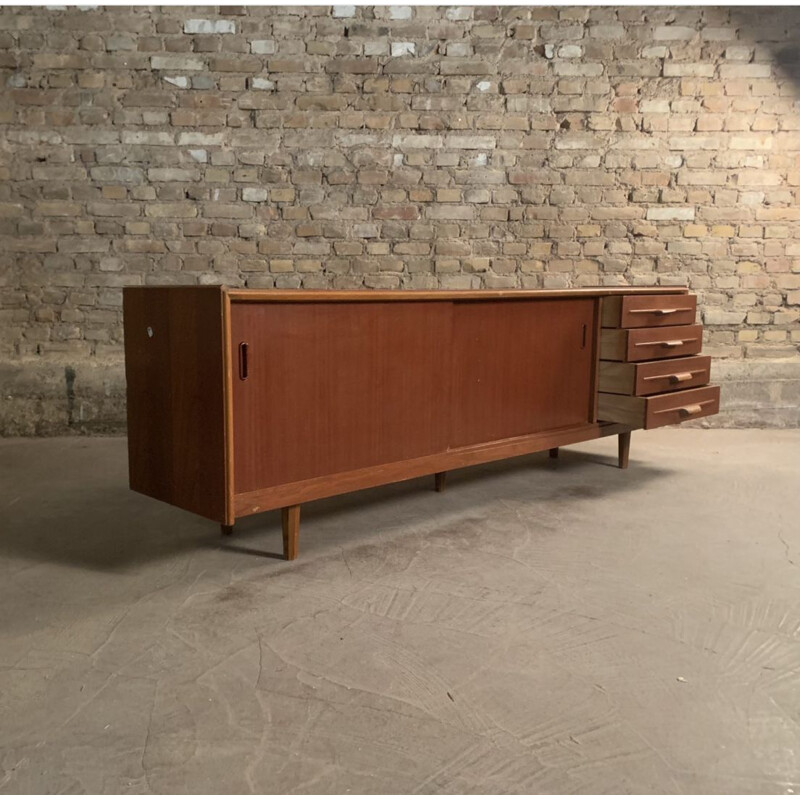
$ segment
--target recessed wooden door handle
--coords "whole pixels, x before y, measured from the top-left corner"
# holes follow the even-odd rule
[[[248,379],[248,357],[249,345],[245,342],[241,342],[239,345],[239,378],[243,381]]]

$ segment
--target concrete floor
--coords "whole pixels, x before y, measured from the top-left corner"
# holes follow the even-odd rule
[[[264,556],[281,548],[277,512],[242,521],[232,541],[222,542],[216,525],[127,491],[124,439],[0,440],[0,785],[2,793],[443,792],[698,792],[703,793],[800,792],[800,431],[668,430],[634,434],[630,470],[614,469],[615,442],[611,439],[564,449],[557,463],[542,454],[451,474],[446,494],[436,495],[430,478],[310,504],[303,510],[300,559],[292,564]]]

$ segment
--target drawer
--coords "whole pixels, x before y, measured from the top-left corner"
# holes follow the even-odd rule
[[[688,325],[696,323],[697,296],[687,294],[676,294],[674,295],[636,295],[604,297],[602,305],[602,326],[613,328],[637,328],[663,326]]]
[[[707,356],[690,356],[690,357],[635,363],[608,361],[601,361],[599,372],[599,391],[609,393],[643,396],[702,386],[709,382],[711,357]]]
[[[677,391],[646,397],[630,396],[600,392],[598,396],[598,420],[605,422],[616,422],[638,428],[650,429],[700,418],[719,413],[720,387],[715,385]]]
[[[702,347],[702,325],[684,325],[667,327],[630,329],[602,329],[601,336],[600,357],[605,360],[635,362],[698,354]]]

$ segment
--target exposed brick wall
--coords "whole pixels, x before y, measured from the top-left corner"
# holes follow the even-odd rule
[[[73,372],[73,401],[83,365],[99,364],[119,377],[122,285],[208,282],[263,287],[407,288],[554,287],[606,284],[688,285],[699,294],[707,330],[706,351],[731,360],[797,357],[800,340],[800,128],[799,12],[791,8],[276,7],[0,9],[0,360],[7,366],[68,363]],[[79,411],[89,426],[112,427],[122,419],[118,377],[99,396]],[[10,425],[8,411],[0,431],[59,430],[62,422]],[[38,416],[20,388],[13,414]]]

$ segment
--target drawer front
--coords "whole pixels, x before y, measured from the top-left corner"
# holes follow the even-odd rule
[[[637,363],[601,360],[599,370],[599,391],[628,395],[645,396],[705,385],[709,382],[710,364],[710,356],[689,356],[685,357]]]
[[[605,298],[603,302],[603,310],[602,323],[604,327],[615,327],[628,329],[637,328],[684,325],[694,324],[696,319],[697,296],[684,294],[674,295],[635,295]]]
[[[651,328],[644,328],[627,331],[626,361],[636,362],[698,354],[702,347],[702,325],[688,325],[682,326]]]
[[[603,422],[612,422],[624,424],[636,428],[650,429],[679,423],[715,414],[719,412],[720,386],[711,386],[676,391],[647,397],[629,396],[600,392],[598,406],[598,419]]]
[[[644,396],[702,386],[708,383],[710,379],[710,356],[696,356],[642,363],[635,365],[636,375],[634,387],[634,394]]]
[[[720,387],[712,385],[654,396],[646,399],[646,414],[644,428],[649,429],[679,423],[712,415],[719,412],[720,395]]]

